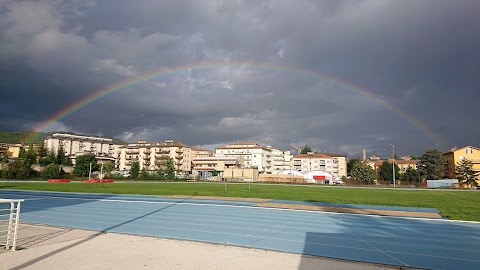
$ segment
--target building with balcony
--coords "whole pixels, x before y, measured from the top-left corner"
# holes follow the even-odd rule
[[[152,171],[159,169],[163,161],[166,157],[172,159],[177,175],[185,175],[190,173],[192,169],[191,164],[192,159],[191,154],[191,148],[188,146],[176,140],[166,140],[163,142],[147,142],[142,140],[135,143],[125,145],[120,148],[120,163],[119,170],[124,171],[129,171],[132,165],[136,162],[138,162],[141,170]]]
[[[191,152],[192,154],[192,158],[199,157],[212,157],[214,156],[214,152],[209,150],[209,149],[197,147],[193,147]]]
[[[244,161],[244,168],[258,168],[259,173],[273,173],[282,171],[286,169],[289,169],[291,156],[289,151],[284,152],[271,146],[262,146],[252,142],[236,142],[218,147],[215,151],[215,156],[221,156],[242,158]]]
[[[313,171],[317,171],[324,172],[335,177],[339,178],[346,175],[346,156],[341,154],[333,153],[325,153],[321,154],[310,152],[306,154],[301,154],[293,157],[293,170],[306,174]]]
[[[476,147],[470,146],[466,146],[461,148],[453,148],[449,151],[442,153],[445,159],[444,174],[445,177],[451,179],[457,179],[456,170],[456,166],[461,160],[466,159],[472,162],[472,169],[476,172],[480,173],[480,149]],[[480,185],[480,180],[477,180],[478,184]]]
[[[112,139],[108,138],[92,136],[79,135],[66,133],[55,133],[44,140],[45,148],[56,153],[61,146],[65,152],[65,155],[71,159],[74,163],[77,156],[88,154],[92,154],[96,156],[97,160],[102,161],[108,160],[113,162],[118,169],[119,163],[120,148],[123,144],[114,143]]]

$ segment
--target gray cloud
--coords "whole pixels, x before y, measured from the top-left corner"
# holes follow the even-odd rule
[[[129,141],[140,139],[155,141],[171,138],[181,140],[188,144],[210,146],[236,140],[252,140],[290,150],[290,143],[301,145],[308,144],[318,151],[341,152],[358,156],[364,147],[371,153],[388,156],[393,142],[400,153],[419,155],[429,146],[478,145],[479,128],[474,117],[480,113],[475,101],[479,99],[480,73],[478,48],[480,44],[480,3],[476,1],[208,1],[8,1],[0,1],[0,129],[5,130],[29,130],[71,104],[108,86],[157,70],[172,70],[115,91],[55,123],[49,130],[63,129],[83,133],[117,136]],[[412,122],[372,96],[387,100],[425,125],[447,141],[447,145],[441,145]],[[328,77],[348,83],[341,85],[332,82]],[[366,89],[370,96],[361,93]]]

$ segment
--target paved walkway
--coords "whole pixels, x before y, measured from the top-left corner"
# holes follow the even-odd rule
[[[0,268],[5,270],[30,269],[68,270],[85,269],[112,269],[119,270],[142,269],[267,269],[297,269],[301,270],[320,269],[338,269],[367,270],[395,269],[386,266],[337,260],[293,254],[195,242],[112,233],[100,233],[93,231],[48,226],[36,224],[21,224],[17,251],[6,251],[0,252]]]

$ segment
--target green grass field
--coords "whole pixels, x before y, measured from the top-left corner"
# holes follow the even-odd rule
[[[0,189],[42,190],[47,191],[78,192],[123,194],[169,195],[212,196],[274,199],[340,203],[397,206],[437,208],[446,218],[459,220],[480,221],[480,191],[438,190],[396,190],[390,189],[329,187],[315,186],[295,186],[251,184],[251,190],[248,184],[227,184],[227,192],[224,191],[224,185],[220,183],[145,183],[127,182],[105,183],[103,188],[101,184],[86,184],[82,187],[81,183],[77,182],[67,183],[39,183],[17,182],[14,187],[11,183],[0,183]]]

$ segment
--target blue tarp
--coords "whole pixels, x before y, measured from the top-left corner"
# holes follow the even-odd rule
[[[426,180],[427,182],[427,187],[430,188],[448,187],[452,187],[454,184],[458,184],[458,180],[456,179],[442,179],[440,180]]]

